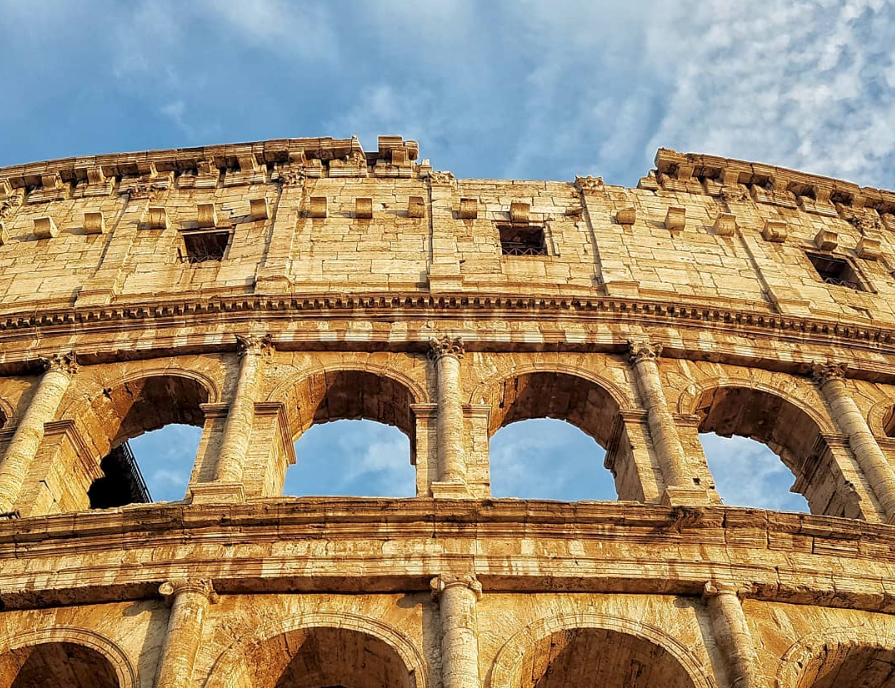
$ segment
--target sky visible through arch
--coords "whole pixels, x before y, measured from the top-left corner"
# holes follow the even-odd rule
[[[611,183],[635,185],[660,146],[771,163],[887,188],[895,187],[895,10],[887,0],[760,0],[746,4],[719,0],[630,1],[512,0],[290,2],[286,0],[154,0],[0,1],[0,58],[4,67],[4,105],[0,110],[0,165],[78,155],[290,137],[357,134],[366,148],[375,149],[377,134],[395,133],[419,140],[423,157],[458,176],[570,180],[576,175],[601,175]],[[715,460],[749,466],[733,484],[733,502],[748,498],[764,500],[762,505],[791,508],[788,471],[754,469],[769,457],[742,441],[709,440]],[[134,442],[147,473],[189,474],[189,429],[148,435]],[[538,447],[538,462],[559,466],[574,445],[562,429],[545,438],[533,429],[524,448]],[[338,423],[319,430],[334,433],[328,449],[314,449],[321,470],[341,474]],[[497,462],[502,461],[502,442],[518,445],[522,424],[495,437]],[[520,490],[547,484],[546,479],[524,470]],[[369,428],[360,446],[386,441]],[[760,472],[774,489],[755,479]]]

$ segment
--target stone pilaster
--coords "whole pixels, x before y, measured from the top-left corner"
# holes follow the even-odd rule
[[[436,369],[437,385],[437,416],[436,420],[439,470],[439,481],[433,484],[433,496],[465,497],[469,496],[466,486],[466,460],[464,448],[464,416],[460,380],[460,362],[465,352],[463,340],[446,335],[430,341],[429,357]]]
[[[32,461],[37,453],[44,436],[46,423],[53,421],[62,399],[70,384],[72,376],[78,371],[74,353],[53,356],[42,361],[46,370],[32,399],[10,442],[0,468],[0,512],[4,513],[12,511]]]
[[[628,340],[629,357],[643,405],[647,413],[647,420],[652,440],[659,460],[666,486],[662,501],[672,505],[700,503],[705,503],[709,500],[705,489],[697,487],[690,475],[687,459],[679,437],[673,416],[668,409],[667,401],[663,390],[657,361],[662,349],[661,345],[652,343],[644,338]]]
[[[728,675],[731,688],[758,688],[762,685],[757,669],[757,658],[753,641],[741,603],[742,590],[727,584],[708,582],[704,588],[704,596],[708,609],[713,633],[726,661]]]
[[[431,580],[431,586],[434,596],[439,600],[441,630],[442,680],[444,688],[477,688],[481,685],[479,673],[477,616],[476,607],[482,591],[481,585],[474,575],[459,575],[443,574]]]
[[[171,605],[171,609],[165,638],[156,675],[155,688],[185,688],[190,685],[197,651],[202,636],[204,621],[209,604],[217,602],[217,596],[209,580],[194,581],[179,579],[163,583],[158,590],[166,597]]]
[[[230,405],[224,429],[221,447],[212,482],[194,485],[192,489],[193,502],[244,500],[243,467],[248,452],[254,417],[255,402],[258,398],[260,385],[263,379],[264,359],[270,355],[272,345],[269,337],[252,335],[246,336],[236,335],[240,359],[240,370],[234,397]]]
[[[829,407],[835,424],[848,438],[848,443],[861,469],[879,501],[888,523],[895,523],[895,472],[877,443],[865,419],[850,394],[844,379],[846,365],[828,363],[824,364],[818,363],[813,366],[813,380],[820,389]]]

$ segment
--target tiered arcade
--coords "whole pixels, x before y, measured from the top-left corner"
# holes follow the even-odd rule
[[[419,160],[416,142],[381,136],[377,152],[365,152],[356,139],[301,139],[59,160],[0,169],[0,688],[384,688],[545,688],[598,685],[608,688],[885,688],[895,681],[895,194],[765,165],[659,150],[654,169],[632,190],[584,176],[572,182],[460,180]],[[393,425],[409,436],[418,496],[406,499],[287,497],[281,491],[296,439],[314,424],[359,417]],[[491,498],[488,438],[511,422],[540,417],[566,419],[603,446],[620,500],[571,503]],[[792,472],[811,515],[722,506],[698,438],[700,432],[745,436],[767,444]],[[203,429],[184,500],[147,504],[126,441],[174,422]]]

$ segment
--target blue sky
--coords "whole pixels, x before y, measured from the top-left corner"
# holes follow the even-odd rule
[[[300,136],[359,136],[366,147],[374,149],[378,133],[397,133],[420,141],[423,157],[459,176],[572,180],[576,174],[602,175],[611,183],[633,185],[648,169],[658,146],[768,162],[889,188],[895,186],[895,10],[886,0],[735,2],[720,0],[535,2],[531,0],[288,2],[284,0],[79,2],[0,0],[0,59],[3,66],[4,103],[0,110],[0,165],[75,155]],[[332,469],[346,455],[366,447],[366,466],[383,466],[384,456],[399,452],[399,441],[382,430],[347,430],[340,425],[309,432],[307,458],[301,485],[326,476],[335,482],[350,477],[373,490],[377,484],[366,469],[357,474]],[[529,460],[534,472],[589,450],[569,429],[556,430],[552,446],[530,430],[526,443],[522,425],[503,430],[494,440],[495,461],[512,468]],[[785,507],[790,476],[768,469],[762,482],[752,474],[759,461],[746,443],[710,441],[713,454],[750,467],[748,484],[775,485],[746,493],[734,483],[731,500],[757,499]],[[520,492],[549,484],[552,497],[575,496],[581,480],[555,482],[518,469],[499,489]],[[146,455],[144,470],[181,474],[190,467],[182,457],[163,468],[162,456],[173,444],[148,437],[134,446]],[[602,461],[587,459],[567,472],[588,471]],[[344,433],[359,432],[364,439],[352,445]]]

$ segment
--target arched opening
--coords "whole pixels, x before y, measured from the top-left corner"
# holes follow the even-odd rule
[[[410,389],[396,379],[365,370],[335,370],[318,372],[304,379],[290,391],[287,406],[295,444],[296,464],[287,470],[283,493],[294,495],[334,495],[412,497],[416,494],[415,461],[415,420],[412,409],[414,398]]]
[[[606,452],[594,439],[569,422],[548,418],[542,418],[517,422],[500,428],[490,439],[490,458],[492,495],[497,498],[546,499],[566,501],[591,500],[617,500],[614,478],[608,470],[600,470],[604,463]]]
[[[895,649],[847,643],[841,644],[832,643],[824,645],[822,650],[808,661],[795,688],[895,688]]]
[[[704,391],[697,401],[695,412],[701,419],[698,428],[700,433],[714,433],[721,437],[741,436],[763,444],[778,457],[796,479],[791,490],[805,497],[811,513],[855,518],[860,516],[853,490],[849,490],[829,447],[817,423],[806,411],[780,396],[761,389],[723,386]],[[753,471],[766,456],[749,451],[746,446],[746,467],[743,476],[748,485],[755,486],[758,481]],[[715,454],[716,443],[706,440],[707,457],[710,463],[721,467],[713,475],[716,485],[720,485],[721,475],[729,462]]]
[[[413,674],[393,647],[381,639],[367,633],[343,628],[317,627],[295,630],[269,640],[256,647],[247,663],[248,675],[245,685],[254,688],[372,688],[417,688]]]
[[[619,466],[619,457],[630,451],[630,442],[620,441],[626,430],[620,420],[618,403],[603,387],[582,377],[561,372],[532,372],[506,379],[491,388],[486,400],[491,407],[489,434],[491,438],[490,453],[492,487],[496,496],[566,499],[615,499],[623,494],[626,498],[643,499],[631,482],[616,471],[604,471],[603,465]]]
[[[308,428],[295,443],[296,463],[287,470],[283,494],[288,495],[312,495],[382,497],[414,497],[416,490],[415,471],[409,460],[410,452],[409,438],[395,427],[369,420],[337,420]]]
[[[191,428],[200,428],[205,421],[201,406],[209,400],[208,390],[198,381],[190,377],[175,375],[155,375],[130,381],[104,390],[102,397],[95,401],[91,409],[96,418],[89,425],[98,427],[99,432],[91,437],[97,455],[102,456],[99,467],[103,475],[94,478],[87,490],[90,508],[106,508],[156,500],[183,499],[194,460],[200,431]],[[159,488],[154,495],[150,492],[142,468],[148,468],[153,486]]]
[[[96,650],[78,644],[63,642],[41,644],[15,649],[0,656],[0,685],[17,688],[119,688],[119,683],[115,669],[106,657]]]
[[[888,411],[883,420],[884,426],[884,431],[887,437],[895,438],[895,405]]]
[[[740,436],[724,437],[714,433],[704,433],[699,435],[718,494],[726,505],[785,511],[810,512],[808,503],[804,496],[792,490],[795,477],[791,471],[768,446],[752,439]]]
[[[506,688],[565,688],[569,686],[598,686],[605,688],[695,688],[691,678],[675,657],[662,647],[644,638],[609,629],[597,628],[576,628],[555,632],[541,639],[523,656],[512,686]]]

